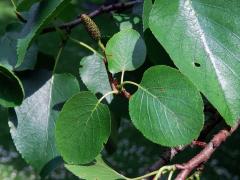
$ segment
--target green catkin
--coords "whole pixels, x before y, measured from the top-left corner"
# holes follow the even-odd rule
[[[87,15],[86,14],[82,14],[81,17],[81,19],[86,28],[86,29],[89,33],[92,38],[97,41],[100,41],[101,37],[101,34],[99,29],[95,22]]]

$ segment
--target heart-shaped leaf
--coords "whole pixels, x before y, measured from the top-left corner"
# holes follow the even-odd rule
[[[79,92],[79,87],[78,82],[74,76],[67,74],[56,74],[52,76],[50,72],[46,71],[38,71],[31,74],[26,77],[23,82],[26,93],[26,97],[21,106],[15,108],[16,115],[17,121],[11,121],[10,124],[11,130],[11,134],[17,149],[21,154],[26,161],[36,169],[40,171],[47,162],[59,155],[56,149],[54,134],[55,134],[55,121],[59,113],[64,102],[74,94]]]
[[[112,37],[108,42],[106,46],[106,53],[108,61],[108,67],[110,72],[112,73],[116,73],[124,71],[131,71],[135,70],[141,66],[144,62],[146,57],[146,48],[145,44],[143,40],[138,32],[132,29],[127,29],[119,32]]]
[[[101,157],[97,157],[96,160],[96,162],[92,165],[87,166],[75,165],[67,165],[66,163],[65,167],[75,175],[82,179],[95,180],[93,179],[102,180],[107,180],[124,179],[128,179],[115,171],[105,163]]]
[[[227,1],[221,0],[216,1],[204,0],[185,1],[181,0],[158,0],[154,3],[149,20],[149,26],[153,33],[159,41],[165,48],[181,72],[190,78],[190,79],[217,109],[229,125],[234,125],[240,117],[240,50],[240,24],[239,13],[240,11],[239,0],[231,0]]]
[[[57,121],[56,130],[56,136],[57,146],[59,151],[65,161],[71,164],[85,164],[93,161],[103,148],[103,144],[106,143],[110,134],[111,124],[111,119],[109,110],[107,106],[98,102],[98,100],[92,93],[88,92],[80,92],[80,93],[72,97],[64,106],[61,112]]]
[[[0,65],[0,105],[4,106],[5,107],[13,107],[19,105],[20,105],[23,100],[24,96],[24,91],[20,80],[15,76],[13,72],[12,72],[6,68],[4,66]]]
[[[129,106],[130,116],[134,124],[143,134],[147,138],[156,143],[166,146],[175,146],[190,143],[193,139],[197,138],[203,126],[203,104],[201,96],[194,85],[184,76],[178,70],[164,66],[154,66],[146,71],[144,74],[143,79],[136,93],[131,97]]]
[[[110,85],[108,76],[107,71],[102,58],[98,55],[97,54],[93,54],[93,55],[85,57],[81,60],[80,64],[81,66],[79,71],[82,80],[87,87],[92,93],[96,94],[101,93],[99,94],[103,95],[111,91],[112,91],[111,85]],[[113,96],[111,95],[106,98],[109,104],[110,103],[112,102]]]
[[[22,37],[18,40],[17,49],[18,59],[17,63],[17,67],[23,63],[27,50],[34,39],[41,31],[44,26],[45,25],[49,23],[53,17],[69,3],[69,0],[45,0],[38,3],[36,3],[31,9],[29,15],[30,18],[28,19],[26,24],[21,33]]]

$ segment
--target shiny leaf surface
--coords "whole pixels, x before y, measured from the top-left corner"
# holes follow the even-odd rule
[[[202,0],[174,0],[170,1],[166,0],[159,0],[154,3],[149,20],[149,26],[153,33],[159,41],[165,48],[181,72],[190,78],[190,79],[217,109],[229,125],[234,125],[240,117],[240,62],[240,21],[239,16],[240,8],[240,4],[238,0],[231,0],[227,1],[221,0],[216,1]]]

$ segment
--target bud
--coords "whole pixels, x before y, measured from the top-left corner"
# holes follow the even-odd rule
[[[82,14],[81,17],[81,19],[86,28],[86,29],[89,33],[91,37],[95,40],[99,41],[101,39],[101,35],[100,31],[98,27],[95,23],[88,15],[84,14]]]

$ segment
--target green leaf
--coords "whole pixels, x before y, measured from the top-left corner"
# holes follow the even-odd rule
[[[56,149],[54,134],[55,134],[55,121],[60,111],[62,104],[75,93],[79,92],[79,87],[78,82],[72,75],[66,74],[56,74],[52,76],[50,72],[42,70],[28,75],[23,82],[26,92],[26,97],[21,106],[15,108],[16,115],[17,119],[17,123],[10,122],[11,132],[12,137],[14,141],[16,147],[26,161],[36,169],[40,171],[47,162],[59,155]]]
[[[61,112],[57,121],[56,130],[56,136],[57,146],[59,151],[65,161],[71,164],[85,164],[93,161],[103,148],[103,144],[106,143],[110,134],[111,124],[111,119],[109,110],[107,106],[98,102],[98,100],[92,93],[88,92],[81,92],[68,100],[64,106]]]
[[[75,43],[71,42],[73,41],[68,41],[65,46],[58,63],[57,63],[55,72],[56,71],[58,73],[63,73],[67,72],[72,74],[77,77],[79,77],[79,61],[84,57],[89,55],[89,50],[85,48],[80,47],[79,44]],[[88,45],[95,49],[99,46],[97,44],[88,34],[88,33],[83,26],[79,26],[79,28],[76,28],[72,30],[71,37],[78,37],[80,34],[81,38],[81,42],[82,41]],[[51,40],[53,40],[52,37]],[[48,38],[47,36],[46,39]],[[56,42],[58,41],[53,41]]]
[[[143,28],[144,32],[148,27],[149,29],[149,15],[151,11],[153,3],[152,4],[152,0],[145,0],[143,6]]]
[[[51,21],[53,17],[55,17],[59,11],[63,9],[69,2],[69,0],[43,0],[45,1],[41,1],[33,6],[31,9],[29,16],[30,17],[27,22],[21,33],[22,35],[21,39],[18,40],[17,49],[18,59],[17,63],[17,67],[23,63],[27,50],[32,42],[35,38],[41,31],[43,27]]]
[[[26,54],[24,61],[18,68],[15,68],[15,66],[17,62],[17,50],[16,52],[17,46],[17,40],[19,37],[20,36],[18,32],[17,33],[17,29],[21,27],[20,24],[12,24],[7,27],[11,30],[10,31],[5,33],[5,35],[1,37],[0,42],[0,64],[1,64],[9,69],[17,71],[30,70],[34,69],[37,59],[37,55],[38,49],[36,45],[37,44],[32,44],[32,46],[31,46]]]
[[[92,93],[96,94],[100,93],[102,96],[107,93],[111,91],[112,91],[111,85],[110,85],[108,76],[106,68],[102,58],[98,55],[97,54],[93,54],[93,55],[85,57],[81,60],[80,65],[81,66],[79,72],[80,70],[80,75],[82,80],[87,87]],[[111,103],[113,96],[111,95],[106,98],[106,99],[108,103]]]
[[[15,76],[13,72],[12,72],[6,68],[4,66],[0,65],[0,105],[1,105],[5,107],[13,107],[21,104],[23,100],[24,96],[24,91],[20,80]]]
[[[166,146],[176,146],[190,143],[192,140],[197,138],[203,126],[204,117],[203,114],[203,103],[200,94],[191,82],[177,70],[166,66],[154,66],[146,71],[144,74],[143,79],[136,93],[131,97],[129,106],[130,116],[136,128],[140,130],[145,137],[156,143]]]
[[[6,26],[10,23],[14,21],[16,21],[16,14],[15,14],[11,3],[9,2],[11,1],[0,1],[0,25],[1,23],[0,30],[0,35],[4,34]]]
[[[82,179],[93,180],[109,180],[124,179],[128,179],[115,171],[105,163],[101,157],[97,157],[96,160],[96,162],[92,165],[87,166],[75,165],[70,165],[66,164],[65,167],[75,175],[80,178]]]
[[[29,9],[32,5],[38,1],[39,0],[18,0],[17,3],[17,10],[20,11],[25,11]]]
[[[37,40],[39,51],[40,51],[45,54],[50,55],[54,57],[59,51],[59,46],[56,46],[56,45],[61,43],[61,38],[59,34],[60,33],[53,32],[49,32],[51,33],[42,34],[41,36],[37,37],[36,42]],[[64,48],[64,52],[62,52],[62,55],[65,51],[66,47]],[[67,47],[70,44],[66,44]],[[45,43],[47,42],[52,42],[50,43]],[[51,48],[51,52],[50,50]]]
[[[116,73],[124,71],[132,71],[138,68],[144,63],[146,55],[146,48],[145,44],[143,40],[138,32],[132,29],[128,29],[119,32],[112,37],[108,42],[106,46],[106,54],[108,58],[108,63],[109,71],[112,73]]]
[[[157,0],[154,5],[150,15],[149,26],[153,33],[159,41],[165,48],[179,69],[183,73],[188,77],[217,109],[229,125],[234,125],[240,117],[240,69],[240,55],[239,51],[240,39],[240,25],[239,16],[240,8],[238,0],[233,0],[227,1],[221,0],[217,1],[201,0],[188,1],[176,0],[169,1],[167,0]]]

